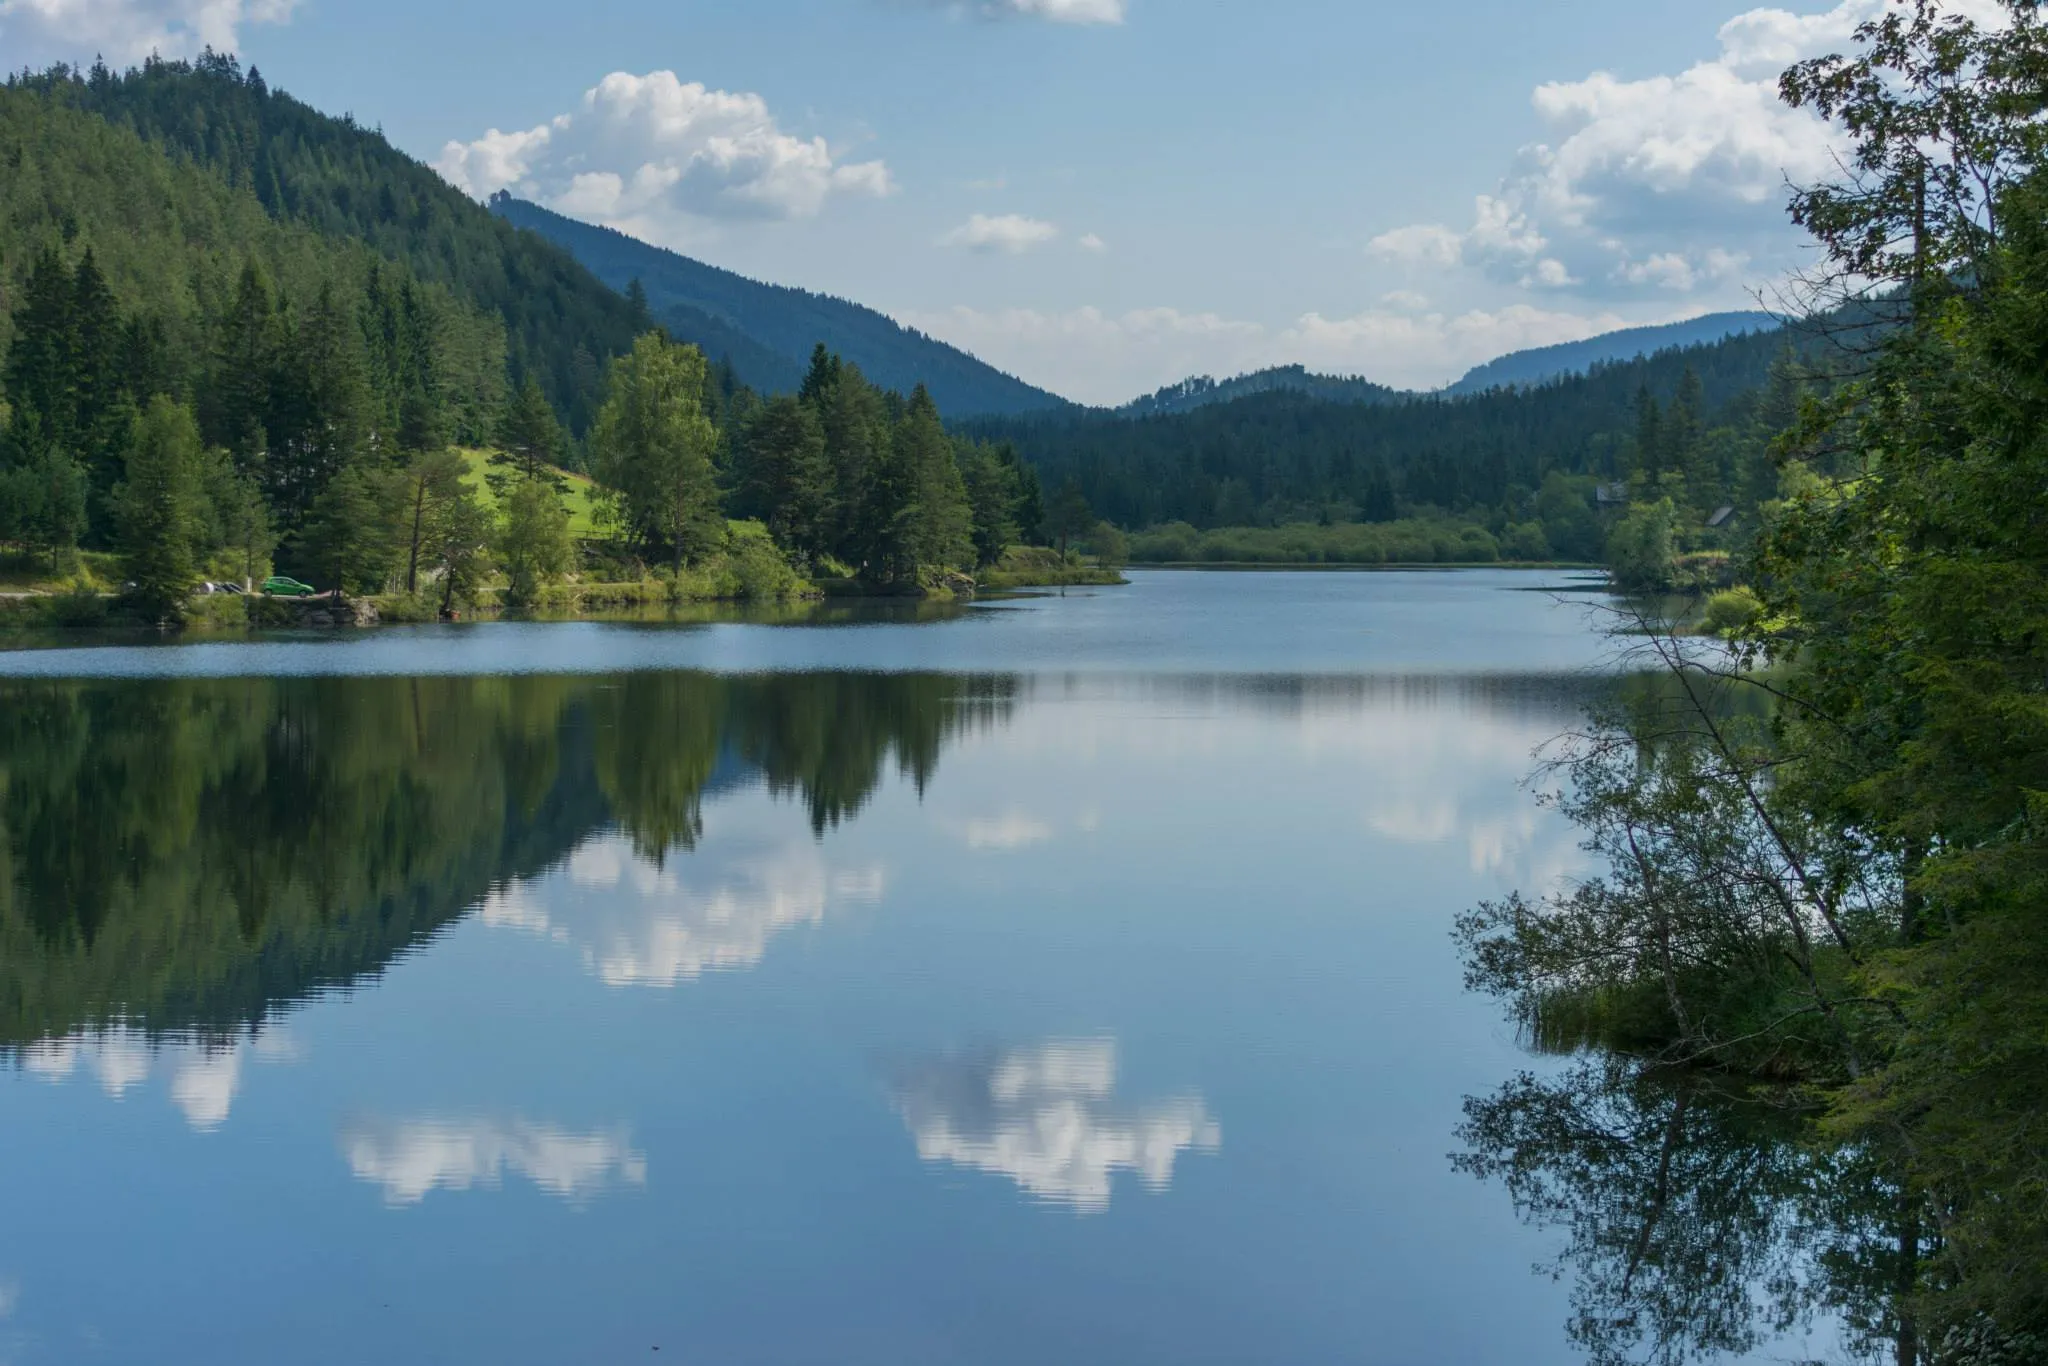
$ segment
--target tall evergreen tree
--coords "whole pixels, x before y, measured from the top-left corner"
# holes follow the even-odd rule
[[[795,397],[781,396],[769,400],[749,417],[738,438],[734,512],[741,516],[758,518],[766,523],[778,543],[807,557],[828,551],[834,500],[833,470],[827,459],[824,427],[813,406]]]
[[[553,467],[560,463],[563,440],[561,429],[536,378],[530,376],[510,394],[496,432],[500,450],[490,457],[493,487],[502,490],[510,485],[509,474],[526,481],[543,480],[560,493],[567,485]]]
[[[973,563],[972,512],[951,440],[946,433],[935,404],[922,384],[913,391],[895,433],[893,458],[906,498],[894,513],[896,561],[915,570],[925,568],[954,569]]]
[[[196,582],[206,520],[203,456],[198,424],[190,411],[166,396],[158,396],[133,423],[124,476],[114,495],[124,569],[133,586],[132,594],[154,620],[177,621]]]

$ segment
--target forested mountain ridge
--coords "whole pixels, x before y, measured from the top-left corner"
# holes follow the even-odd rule
[[[587,426],[599,399],[604,361],[627,350],[647,322],[626,298],[597,280],[565,251],[535,234],[521,232],[442,180],[432,169],[392,146],[379,131],[319,111],[266,84],[254,68],[244,73],[232,57],[209,54],[192,63],[151,60],[119,75],[102,65],[85,72],[66,68],[15,77],[8,84],[18,94],[95,116],[250,193],[271,218],[338,240],[355,240],[502,321],[515,384],[531,374],[573,431]],[[10,259],[7,269],[18,274],[23,264]]]
[[[945,412],[967,415],[1007,415],[1069,407],[1066,400],[1002,372],[972,356],[859,304],[795,288],[763,283],[642,242],[611,229],[586,224],[501,193],[490,207],[505,220],[562,246],[603,281],[623,293],[638,279],[654,318],[680,340],[696,343],[712,358],[729,358],[742,381],[763,392],[793,392],[801,381],[814,347],[820,343],[859,367],[872,383],[906,394],[922,383]]]
[[[1268,392],[1298,393],[1321,401],[1345,403],[1380,403],[1396,401],[1409,396],[1404,392],[1363,378],[1314,374],[1299,364],[1270,368],[1219,381],[1209,376],[1193,377],[1130,402],[1115,410],[1121,416],[1142,417],[1179,413]]]
[[[1677,323],[1622,329],[1583,340],[1513,352],[1474,368],[1442,392],[1451,395],[1475,394],[1497,387],[1534,387],[1569,375],[1586,373],[1596,366],[1631,361],[1675,348],[1712,345],[1730,337],[1776,331],[1784,321],[1766,312],[1744,311],[1711,314]]]
[[[1052,486],[1072,478],[1098,514],[1133,529],[1182,520],[1198,528],[1307,521],[1388,520],[1420,510],[1493,515],[1516,495],[1533,493],[1551,472],[1613,479],[1627,476],[1648,404],[1681,407],[1679,444],[1689,448],[1709,437],[1722,484],[1739,480],[1735,466],[1755,455],[1751,413],[1765,400],[1774,365],[1791,350],[1823,346],[1812,334],[1751,334],[1607,365],[1528,390],[1496,390],[1468,396],[1394,395],[1379,403],[1333,402],[1281,388],[1183,412],[1134,417],[1100,411],[957,424],[980,438],[1013,444]]]

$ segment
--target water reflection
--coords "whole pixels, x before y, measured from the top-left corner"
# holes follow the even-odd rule
[[[631,925],[565,920],[546,907],[547,928],[581,940],[608,981],[680,980],[708,967],[753,962],[774,927],[819,914],[821,900],[878,896],[878,873],[869,867],[819,873],[785,857],[714,880],[664,873],[701,840],[706,797],[752,784],[799,803],[817,833],[859,812],[893,769],[922,789],[949,741],[1008,715],[1015,681],[966,677],[827,675],[754,678],[652,673],[611,678],[313,678],[0,683],[0,1050],[121,1024],[143,1038],[253,1028],[282,1005],[373,976],[480,904],[508,924],[534,913],[502,893],[582,853],[579,873],[633,885],[656,870],[642,901],[662,908]],[[185,1090],[200,1113],[223,1091],[226,1063]]]
[[[1166,1190],[1182,1151],[1217,1152],[1222,1131],[1199,1097],[1172,1099],[1134,1108],[1116,1104],[1117,1046],[1113,1039],[1050,1041],[1031,1048],[933,1060],[913,1070],[896,1086],[897,1102],[924,1162],[950,1164],[1009,1177],[1033,1197],[1086,1213],[1108,1208],[1115,1171],[1135,1171],[1148,1190]]]
[[[751,968],[762,961],[773,936],[789,928],[821,922],[833,907],[879,904],[887,880],[879,863],[834,868],[813,844],[743,842],[739,853],[700,844],[687,864],[648,858],[628,836],[594,836],[571,853],[561,874],[498,887],[479,909],[482,922],[546,937],[577,949],[589,971],[610,987],[671,987],[713,971]]]
[[[648,1160],[623,1134],[573,1133],[552,1125],[513,1121],[421,1119],[398,1123],[362,1123],[343,1130],[340,1147],[355,1177],[382,1187],[387,1205],[416,1205],[435,1190],[466,1191],[476,1187],[499,1188],[508,1169],[545,1192],[577,1205],[617,1185],[644,1187]]]
[[[1819,1329],[1863,1359],[1913,1363],[1918,1357],[1916,1331],[1891,1298],[1921,1254],[1924,1234],[1879,1164],[1863,1153],[1820,1150],[1801,1142],[1797,1094],[1737,1088],[1711,1076],[1652,1068],[1624,1057],[1582,1058],[1554,1076],[1522,1074],[1491,1095],[1466,1100],[1459,1168],[1502,1184],[1525,1221],[1564,1234],[1563,1250],[1545,1271],[1572,1284],[1569,1338],[1593,1366],[1638,1362],[1669,1366],[1765,1351],[1782,1358],[1798,1336]]]
[[[289,1033],[272,1026],[241,1035],[183,1038],[161,1038],[127,1026],[113,1026],[33,1041],[17,1050],[15,1061],[25,1073],[52,1083],[65,1082],[80,1074],[90,1076],[107,1096],[118,1102],[158,1070],[169,1074],[168,1096],[195,1132],[211,1132],[227,1122],[242,1085],[245,1064],[251,1060],[273,1063],[296,1061],[300,1048]]]

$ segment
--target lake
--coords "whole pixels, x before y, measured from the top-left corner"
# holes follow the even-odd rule
[[[1599,1356],[1583,1322],[1610,1248],[1585,1228],[1635,1228],[1627,1151],[1565,1216],[1465,1163],[1487,1096],[1570,1076],[1574,1061],[1532,1055],[1490,1001],[1465,994],[1450,925],[1474,903],[1583,872],[1573,833],[1524,786],[1536,751],[1612,681],[1615,652],[1570,576],[1481,571],[1431,574],[1132,574],[1133,585],[929,613],[841,613],[828,624],[491,624],[173,646],[108,643],[0,655],[0,1362],[888,1363],[1568,1363]],[[1722,1354],[1765,1361],[1829,1349],[1829,1310],[1781,1335],[1746,1304],[1744,1248],[1783,1256],[1778,1230],[1685,1227],[1674,1239],[1730,1238]],[[1716,1158],[1765,1138],[1731,1124],[1704,1136]],[[1627,1116],[1656,1134],[1663,1097],[1629,1092]],[[1571,1155],[1550,1169],[1569,1184],[1601,1172]]]

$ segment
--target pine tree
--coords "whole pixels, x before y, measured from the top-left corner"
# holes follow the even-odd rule
[[[177,621],[198,578],[197,561],[206,526],[201,439],[197,423],[190,411],[166,396],[158,396],[133,424],[123,480],[114,496],[124,570],[133,585],[132,595],[153,620]]]
[[[822,555],[828,548],[833,500],[833,471],[827,460],[824,428],[814,409],[797,398],[784,396],[771,399],[750,416],[738,438],[735,515],[758,518],[767,524],[778,544],[805,556]]]
[[[854,366],[842,364],[836,357],[814,358],[813,371],[805,386],[806,402],[816,405],[824,431],[833,487],[830,553],[855,568],[870,563],[880,552],[895,494],[893,487],[884,487],[889,461],[890,431],[886,410],[881,397]]]
[[[1068,556],[1071,538],[1084,535],[1095,525],[1096,518],[1077,481],[1069,476],[1062,484],[1056,493],[1047,514],[1047,532],[1054,539],[1062,559]]]
[[[1012,451],[1000,452],[984,444],[961,441],[956,455],[972,512],[972,535],[977,565],[997,564],[1007,549],[1021,538],[1017,515],[1020,498],[1018,471]]]
[[[563,434],[537,380],[529,375],[521,386],[510,394],[496,432],[500,451],[490,457],[492,487],[502,495],[513,483],[513,477],[523,481],[544,480],[558,493],[566,490],[567,482],[552,468],[560,462]]]
[[[894,457],[908,497],[896,513],[900,561],[916,569],[955,569],[973,562],[972,512],[953,448],[929,391],[921,384],[914,390],[895,432]]]
[[[209,438],[232,452],[240,469],[260,473],[266,459],[279,348],[275,299],[269,276],[253,255],[245,264],[227,308],[214,325],[213,363],[202,392],[202,417]]]

